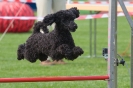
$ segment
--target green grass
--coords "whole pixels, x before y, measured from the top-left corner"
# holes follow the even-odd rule
[[[45,66],[41,66],[39,60],[35,63],[31,63],[25,60],[19,61],[18,62],[16,54],[18,46],[18,45],[25,42],[27,38],[31,35],[31,31],[27,33],[7,33],[4,37],[0,42],[0,77],[28,77],[57,76],[78,76],[99,75],[107,75],[107,62],[103,59],[105,58],[88,58],[90,52],[89,51],[89,20],[76,20],[76,22],[79,26],[76,32],[72,33],[76,45],[81,47],[84,51],[84,54],[80,57],[73,61],[69,61],[65,60],[65,62],[68,64],[64,65]],[[0,83],[0,87],[5,88],[107,88],[107,82],[105,81],[76,81],[74,82],[50,82],[24,83]],[[130,28],[125,18],[126,17],[119,17],[118,20],[118,54],[122,54],[125,50],[130,42]],[[108,41],[108,37],[107,39],[108,33],[108,20],[109,19],[106,18],[102,19],[97,19],[97,56],[102,56],[102,48],[107,47]],[[130,79],[128,70],[130,65],[130,61],[129,57],[125,56],[126,64],[126,66],[121,66],[123,65],[118,66],[118,88],[129,88],[130,82],[129,78]],[[125,53],[130,54],[130,50],[129,50]],[[0,38],[1,36],[3,34],[0,34]]]

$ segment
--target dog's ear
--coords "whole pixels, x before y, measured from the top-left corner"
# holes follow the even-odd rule
[[[55,18],[54,14],[49,14],[45,16],[43,20],[43,24],[47,26],[52,25],[54,23],[55,19]]]
[[[61,19],[62,21],[65,17],[66,10],[65,12],[65,10],[61,10],[59,11],[54,14],[55,18],[55,23],[61,22]]]
[[[75,7],[68,9],[73,12],[75,14],[76,18],[78,18],[80,13],[78,9],[76,8],[78,7]]]

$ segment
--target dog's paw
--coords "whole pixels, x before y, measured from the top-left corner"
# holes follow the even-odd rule
[[[19,57],[16,59],[20,60],[25,59],[23,57]]]
[[[81,49],[83,48],[78,47],[74,47],[73,50],[74,55],[81,55],[85,52]]]

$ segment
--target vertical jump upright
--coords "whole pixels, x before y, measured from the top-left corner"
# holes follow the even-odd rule
[[[117,0],[109,0],[109,11],[108,26],[108,73],[109,77],[108,84],[108,88],[117,88],[117,56],[116,58],[117,54],[117,33],[116,35],[117,31]]]
[[[109,0],[109,15],[108,30],[108,54],[109,52],[108,56],[109,54],[108,59],[108,72],[109,78],[110,78],[108,82],[109,84],[108,83],[108,88],[117,88],[117,61],[118,63],[117,58],[117,0]],[[131,65],[130,74],[130,88],[133,88],[133,21],[128,13],[128,12],[125,6],[124,1],[120,0],[118,0],[119,3],[124,13],[129,24],[131,28],[131,58],[130,65],[131,63],[130,67]]]

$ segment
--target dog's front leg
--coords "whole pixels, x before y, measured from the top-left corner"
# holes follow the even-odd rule
[[[56,49],[57,51],[58,52],[63,55],[67,57],[67,56],[71,56],[72,55],[72,51],[68,45],[67,44],[63,44],[61,45]]]
[[[78,56],[77,57],[80,55],[84,53],[84,51],[82,50],[83,49],[78,46],[77,46],[73,48],[73,52],[74,56]]]
[[[56,60],[58,61],[59,60],[63,58],[63,56],[56,50],[52,50],[49,56],[51,57],[53,61]]]
[[[72,54],[67,55],[66,58],[70,60],[74,60],[75,59],[79,56],[85,52],[81,49],[81,48],[77,46],[78,47],[75,47],[71,50]]]

